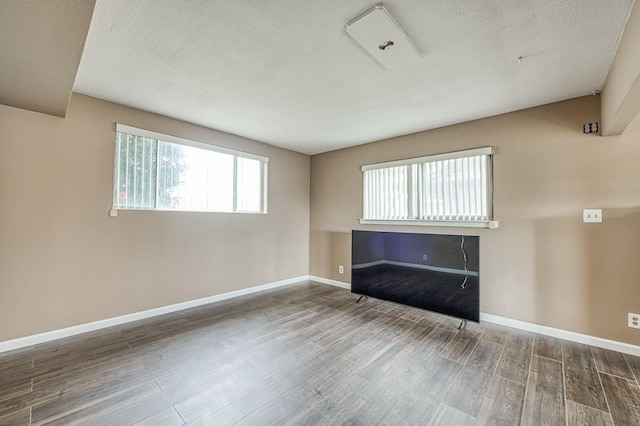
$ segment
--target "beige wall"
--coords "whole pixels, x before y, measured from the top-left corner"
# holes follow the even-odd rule
[[[487,313],[634,344],[640,344],[640,331],[627,328],[627,312],[640,312],[640,141],[637,134],[609,137],[582,134],[582,124],[599,120],[600,97],[592,96],[313,156],[311,160],[311,221],[310,274],[349,283],[350,257],[350,230],[355,229],[373,229],[412,232],[458,233],[481,236],[481,311]],[[360,165],[490,145],[495,147],[494,171],[495,177],[495,215],[501,226],[498,230],[423,227],[359,225],[357,219],[362,215],[362,182]],[[586,208],[603,208],[604,224],[582,224],[582,210]],[[345,265],[345,275],[338,274],[338,265]]]
[[[351,229],[375,229],[411,232],[460,233],[459,228],[438,228],[361,226],[361,165],[487,145],[495,146],[495,210],[500,230],[463,229],[466,234],[481,235],[481,308],[484,312],[640,345],[640,332],[626,328],[626,312],[640,312],[640,166],[640,142],[637,131],[612,138],[581,134],[582,123],[599,120],[599,97],[587,97],[311,157],[311,199],[309,189],[310,157],[152,114],[74,94],[66,119],[0,106],[0,200],[0,341],[130,313],[311,273],[323,277],[349,282]],[[120,211],[118,218],[110,218],[115,122],[270,156],[269,215],[255,215]],[[603,208],[605,220],[601,226],[581,223],[582,208]],[[338,265],[345,265],[345,275],[338,274]]]
[[[0,341],[11,339],[308,274],[309,226],[309,160],[308,156],[80,95],[73,94],[66,119],[0,106],[0,268]],[[171,212],[148,212],[120,211],[117,219],[107,216],[111,205],[115,127],[116,122],[259,154],[269,157],[269,215]]]

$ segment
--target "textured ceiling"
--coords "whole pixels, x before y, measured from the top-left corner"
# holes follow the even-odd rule
[[[75,84],[75,91],[309,154],[313,154],[586,95],[602,88],[634,0],[456,0],[429,2],[422,0],[388,0],[383,4],[425,56],[414,66],[400,71],[384,71],[344,30],[344,24],[376,4],[372,1],[226,0],[175,1],[171,0],[98,0]]]

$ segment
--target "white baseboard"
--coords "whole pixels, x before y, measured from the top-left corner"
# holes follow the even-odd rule
[[[633,355],[640,356],[640,346],[630,344],[578,333],[546,326],[485,313],[481,313],[479,318],[483,321],[541,334],[566,340],[589,345]]]
[[[250,294],[295,283],[309,280],[309,276],[305,275],[230,292],[147,310],[83,324],[6,341],[0,343],[0,353],[22,348],[84,333],[131,322],[191,308],[215,302]]]
[[[221,294],[143,311],[102,320],[6,341],[0,343],[0,353],[22,348],[84,333],[178,311],[279,287],[309,280],[350,290],[352,285],[345,282],[309,275],[305,275],[288,279]],[[640,346],[606,339],[541,325],[485,313],[480,313],[480,320],[509,327],[603,348],[637,356],[640,356]]]
[[[640,346],[630,344],[564,330],[508,318],[486,313],[480,313],[480,320],[486,322],[502,325],[513,328],[558,338],[566,340],[598,347],[632,355],[640,356]],[[309,276],[310,280],[321,283],[335,286],[351,290],[351,284],[315,276]]]
[[[310,275],[308,279],[317,282],[334,286],[342,288],[349,290],[351,290],[351,285],[348,283],[340,281],[333,280],[317,276]]]

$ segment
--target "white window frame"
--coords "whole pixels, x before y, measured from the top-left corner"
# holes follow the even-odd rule
[[[195,141],[171,135],[164,134],[123,124],[116,123],[116,132],[131,134],[136,136],[149,138],[164,142],[196,148],[210,151],[234,156],[234,168],[233,211],[196,210],[188,209],[168,209],[141,207],[137,208],[127,207],[117,207],[116,200],[118,195],[117,180],[119,161],[119,155],[116,142],[115,147],[113,183],[112,206],[112,210],[160,211],[185,212],[226,213],[263,214],[267,214],[268,163],[269,159],[268,157]],[[240,157],[259,161],[261,165],[261,188],[260,211],[248,211],[238,210],[237,205],[237,189],[235,185],[237,169],[237,158]]]
[[[363,181],[362,185],[363,191],[363,218],[359,219],[360,224],[371,225],[407,225],[430,226],[472,227],[481,228],[498,228],[498,222],[493,220],[493,158],[494,152],[493,147],[482,147],[473,149],[400,160],[366,165],[361,166]],[[466,220],[445,218],[434,220],[426,220],[418,217],[386,218],[382,219],[366,217],[367,210],[376,204],[369,205],[369,197],[377,196],[378,192],[367,189],[367,179],[364,172],[380,169],[386,169],[401,166],[410,166],[447,160],[469,158],[479,156],[488,156],[488,166],[486,172],[486,180],[484,189],[488,212],[487,217],[479,220],[468,219]],[[425,197],[426,193],[418,194],[419,190],[414,187],[411,167],[408,167],[406,176],[406,210],[402,204],[400,208],[407,211],[407,216],[420,209],[414,204],[419,204],[418,196]],[[424,213],[419,211],[418,216]]]

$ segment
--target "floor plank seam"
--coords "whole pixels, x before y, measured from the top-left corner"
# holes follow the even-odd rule
[[[565,424],[569,426],[569,418],[568,420],[569,413],[566,408],[568,399],[567,396],[566,375],[565,372],[565,356],[562,343],[560,343],[560,348],[561,364],[562,368],[561,371],[562,375],[563,391],[563,395],[565,407]]]
[[[476,417],[477,420],[481,413],[482,415],[484,403],[487,400],[488,396],[488,392],[497,376],[498,377],[500,377],[497,373],[499,363],[501,358],[504,351],[504,345],[502,345],[503,347],[500,356],[493,369],[493,373],[486,392],[484,398],[477,416]]]
[[[535,355],[541,358],[555,362],[563,363],[563,361],[562,360],[558,360],[553,358],[542,355],[537,354]]]
[[[174,404],[172,407],[173,409],[177,414],[180,418],[182,420],[183,424],[185,424],[187,423],[184,418],[180,413],[177,408],[176,408]]]
[[[594,407],[591,407],[587,405],[574,401],[568,400],[574,404],[584,407],[588,408],[588,409],[597,411],[605,414],[610,415],[610,412],[608,412],[598,409]]]
[[[624,354],[623,353],[623,357],[627,363],[627,366],[631,368],[630,369],[637,383],[640,385],[640,368],[636,369],[632,368],[631,364],[629,360],[630,355]]]
[[[629,378],[617,375],[607,372],[599,370],[596,371],[600,374],[605,374],[605,375],[617,378],[626,380],[626,381],[634,383],[638,385],[639,385],[637,381],[634,379],[629,379]]]
[[[607,392],[606,394],[602,380],[601,373],[597,372],[598,379],[604,396],[605,402],[613,423],[615,424],[613,417],[613,414],[611,410],[611,406],[609,402],[609,398],[607,396]],[[597,369],[597,363],[595,363],[595,358],[594,360],[594,364],[596,364],[596,371]],[[592,355],[593,355],[593,351],[591,350]]]
[[[56,413],[51,416],[42,419],[37,423],[42,424],[46,422],[50,422],[54,420],[58,420],[66,416],[73,414],[104,402],[112,398],[123,394],[140,385],[140,382],[124,389],[119,390],[100,397],[89,401],[62,412]],[[51,402],[46,400],[44,403],[34,405],[36,408],[41,405],[45,405]]]
[[[526,386],[526,384],[521,383],[506,376],[497,372],[498,369],[496,369],[496,372],[497,376],[504,380],[506,380],[512,383],[517,384],[522,386]]]
[[[158,387],[161,391],[163,391],[166,389],[163,389],[159,382],[158,383],[157,378],[154,377],[153,380]]]
[[[474,346],[473,345],[473,349],[470,350],[468,356],[467,356],[465,361],[462,365],[463,367],[466,366],[471,356],[478,346],[479,342],[480,342],[483,335],[483,332],[477,339]]]
[[[524,421],[524,414],[526,411],[528,398],[527,397],[530,391],[529,383],[531,376],[531,368],[533,361],[533,353],[535,345],[535,335],[531,344],[530,361],[527,372],[527,380],[525,386],[525,392],[520,423],[521,426]]]

